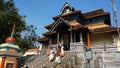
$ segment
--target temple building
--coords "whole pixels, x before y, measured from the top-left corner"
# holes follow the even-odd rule
[[[15,39],[14,37],[13,39],[14,28],[13,31],[11,35],[12,36],[5,39],[6,43],[0,44],[0,68],[18,68],[18,57],[22,56],[22,53],[17,52],[20,50],[20,49],[18,45],[15,45],[16,40]]]
[[[85,13],[79,10],[75,10],[69,3],[65,3],[62,8],[61,10],[61,14],[58,15],[53,17],[53,22],[45,26],[45,27],[48,31],[42,34],[44,36],[37,40],[42,44],[42,49],[40,54],[37,54],[37,56],[33,56],[34,59],[32,59],[32,61],[25,64],[30,68],[55,68],[53,67],[58,68],[119,68],[120,66],[120,58],[119,60],[120,53],[118,50],[119,46],[117,47],[118,43],[120,43],[119,41],[117,28],[111,25],[110,14],[109,12],[106,12],[102,9],[95,10]],[[45,50],[48,48],[56,48],[60,45],[63,45],[64,47],[64,55],[61,59],[60,64],[55,62],[56,61],[50,62],[49,61],[49,57]],[[45,52],[43,55],[42,52]],[[62,67],[59,67],[60,66]]]
[[[45,26],[45,28],[49,31],[44,33],[43,32],[43,37],[39,39],[38,38],[38,42],[42,43],[43,47],[46,48],[49,46],[52,47],[57,47],[57,43],[58,44],[62,43],[64,46],[65,50],[70,50],[72,47],[72,45],[83,45],[83,44],[89,48],[91,48],[91,46],[107,45],[111,45],[112,44],[117,43],[118,38],[116,37],[118,37],[117,32],[117,28],[112,26],[111,24],[110,17],[110,13],[108,12],[106,12],[102,9],[95,10],[85,13],[81,13],[83,12],[79,10],[75,10],[74,7],[72,7],[69,3],[65,3],[61,10],[61,14],[58,15],[53,17],[53,19],[54,21],[48,25]]]

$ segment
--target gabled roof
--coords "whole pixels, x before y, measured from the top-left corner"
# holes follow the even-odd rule
[[[50,29],[55,23],[57,19],[61,18],[62,17],[71,15],[79,13],[80,15],[80,10],[75,10],[77,11],[73,11],[69,13],[63,14],[61,14],[57,16],[53,17],[53,18],[55,21],[52,23],[44,27],[47,29]]]
[[[70,4],[66,2],[62,8],[61,11],[61,13],[66,13],[63,11],[67,11],[65,10],[70,9],[70,11],[74,11],[74,9]]]
[[[51,28],[50,31],[54,31],[59,24],[63,23],[67,25],[68,27],[72,27],[71,26],[68,22],[67,24],[67,20],[66,22],[63,18],[59,18],[56,22]]]

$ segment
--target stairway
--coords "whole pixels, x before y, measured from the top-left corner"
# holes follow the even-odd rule
[[[119,68],[120,66],[120,57],[119,59],[120,53],[117,49],[116,45],[110,44],[108,45],[92,46],[91,49],[92,47],[93,58],[93,60],[92,58],[90,65],[91,63],[91,67],[89,68]],[[95,60],[97,60],[99,63],[99,67],[95,67],[97,66],[94,64],[96,64]]]
[[[25,64],[30,68],[46,68],[44,67],[49,68],[85,68],[86,64],[86,62],[84,54],[85,53],[84,48],[83,46],[78,46],[78,45],[76,46],[72,46],[72,49],[68,51],[65,51],[65,55],[64,56],[61,60],[61,64],[57,64],[53,61],[54,62],[49,62],[49,60],[48,55],[44,53],[45,54],[40,54],[32,56],[29,58],[28,59],[26,63]],[[92,55],[93,57],[91,61],[90,59],[90,68],[119,68],[120,66],[120,51],[119,53],[115,45],[110,44],[108,45],[103,45],[95,46],[91,46],[92,51]]]
[[[72,50],[68,51],[65,51],[64,57],[62,57],[61,62],[61,64],[57,64],[53,61],[54,62],[49,62],[49,59],[47,54],[40,54],[29,57],[26,62],[24,66],[24,68],[27,66],[29,67],[27,68],[46,68],[44,67],[49,68],[61,68],[59,67],[64,68],[74,68],[72,67],[77,68],[81,68],[82,65],[84,60],[84,55],[83,46],[76,46],[78,47],[74,47]],[[79,50],[80,49],[82,50]]]
[[[40,54],[36,55],[35,55],[29,58],[27,62],[25,63],[24,67],[27,66],[30,68],[38,68],[49,67],[53,66],[53,62],[49,62],[49,59],[47,54],[42,55]]]

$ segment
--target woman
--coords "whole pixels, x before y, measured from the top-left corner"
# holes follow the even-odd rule
[[[61,48],[59,45],[56,53],[55,63],[56,62],[57,64],[60,58],[60,54]]]

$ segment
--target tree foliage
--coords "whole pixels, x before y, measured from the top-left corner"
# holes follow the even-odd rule
[[[15,32],[17,33],[13,34],[17,37],[21,37],[20,36],[21,31],[25,29],[26,24],[23,19],[25,17],[21,15],[18,13],[18,8],[14,5],[13,0],[7,0],[9,1],[1,0],[0,1],[0,43],[6,42],[4,40],[5,38],[10,36],[12,29],[14,21],[16,24],[16,28]]]
[[[16,26],[14,36],[17,41],[16,44],[20,46],[18,47],[20,47],[22,51],[24,51],[34,46],[36,40],[38,36],[37,35],[35,32],[36,28],[32,26],[26,26],[26,22],[24,20],[25,16],[24,15],[20,15],[18,12],[18,9],[15,5],[13,1],[14,0],[0,0],[0,44],[5,42],[4,40],[11,35],[12,28],[14,23],[16,24]]]
[[[38,45],[38,42],[36,40],[40,37],[36,34],[35,30],[38,28],[36,28],[32,25],[29,26],[28,27],[27,25],[26,30],[25,30],[21,33],[23,34],[22,39],[24,40],[23,43],[25,46],[20,47],[24,50],[22,51],[26,51],[28,49],[33,48]]]

